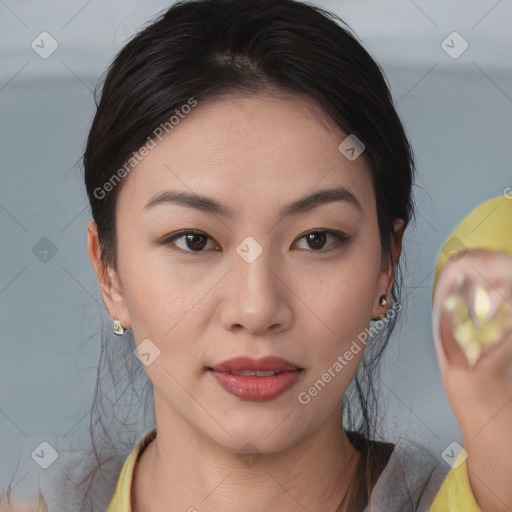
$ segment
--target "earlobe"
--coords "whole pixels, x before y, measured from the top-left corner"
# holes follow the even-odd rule
[[[130,324],[126,309],[124,296],[118,282],[118,278],[114,269],[110,267],[106,268],[101,257],[101,247],[99,241],[96,222],[90,221],[87,228],[88,232],[88,252],[91,263],[96,274],[101,291],[102,299],[112,320],[119,320],[121,324],[125,329],[130,328]]]

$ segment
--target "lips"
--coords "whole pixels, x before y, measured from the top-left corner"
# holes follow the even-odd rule
[[[299,370],[302,368],[282,358],[274,356],[269,356],[259,359],[254,359],[247,357],[240,357],[231,359],[209,368],[215,371],[224,372],[230,372],[236,374],[247,376],[259,376],[263,377],[272,375],[272,373],[268,374],[266,373],[271,372],[279,373],[279,372]],[[238,372],[246,372],[245,374]],[[261,373],[265,371],[265,375]],[[260,375],[257,375],[259,371]]]
[[[276,398],[297,384],[301,378],[304,369],[290,362],[276,356],[270,356],[259,359],[254,359],[243,357],[231,359],[208,369],[213,378],[224,390],[240,399],[259,402],[267,401]]]

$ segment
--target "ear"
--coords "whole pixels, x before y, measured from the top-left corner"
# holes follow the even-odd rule
[[[88,250],[89,256],[100,286],[102,299],[112,320],[118,319],[124,329],[131,328],[131,326],[124,296],[118,275],[113,268],[105,266],[101,258],[101,249],[99,241],[96,222],[90,221],[87,228],[88,232]]]
[[[403,219],[397,219],[394,223],[394,235],[391,239],[391,257],[387,254],[382,254],[381,272],[379,278],[377,289],[377,294],[375,298],[372,313],[372,318],[376,318],[387,311],[388,306],[380,306],[379,299],[384,294],[389,305],[390,302],[391,292],[394,283],[396,267],[402,250],[402,243],[404,232],[404,223]]]

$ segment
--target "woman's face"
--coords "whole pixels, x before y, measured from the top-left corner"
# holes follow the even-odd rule
[[[391,289],[392,270],[381,257],[375,198],[370,173],[362,156],[350,161],[337,147],[347,135],[328,122],[304,100],[261,93],[250,97],[228,96],[197,106],[157,144],[127,176],[116,205],[119,294],[105,298],[111,316],[132,329],[135,340],[142,349],[146,370],[154,386],[157,424],[170,424],[174,430],[209,437],[222,446],[235,450],[251,441],[261,452],[270,452],[292,446],[330,424],[341,421],[339,405],[363,355],[364,345],[357,336],[369,326],[369,320],[386,310],[378,305],[378,297]],[[235,356],[259,359],[268,356],[280,357],[300,369],[275,376],[236,376],[210,370]],[[336,200],[306,201],[317,192],[336,189],[342,193],[324,196]],[[171,193],[194,198],[179,202],[170,200]],[[178,232],[191,230],[200,234],[189,238],[182,234],[171,240]],[[352,360],[344,356],[352,348]],[[208,198],[211,207],[206,207],[203,198]]]

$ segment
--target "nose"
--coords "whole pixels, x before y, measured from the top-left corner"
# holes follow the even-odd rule
[[[221,319],[225,329],[232,332],[243,331],[253,336],[263,336],[280,332],[289,328],[292,322],[293,314],[292,304],[293,298],[292,284],[284,266],[276,257],[272,258],[270,251],[263,250],[254,260],[245,257],[243,251],[237,252],[233,259],[233,267],[229,273],[223,288],[224,292],[224,300],[221,315]]]

